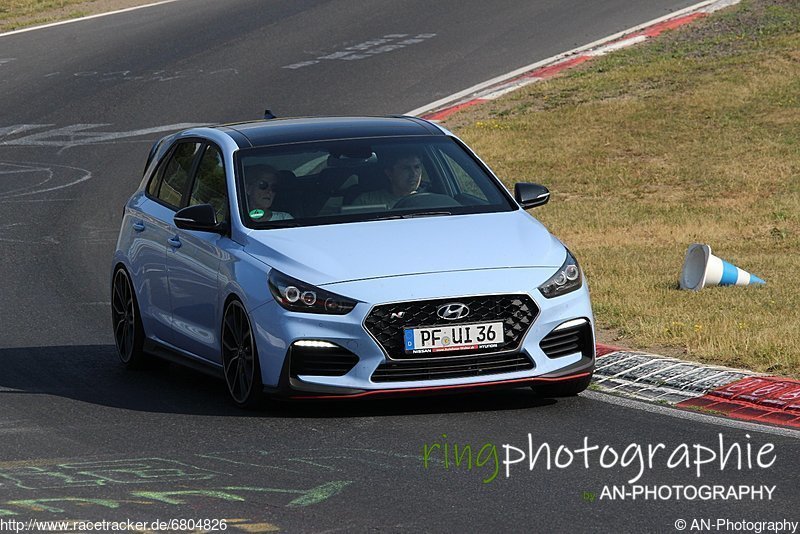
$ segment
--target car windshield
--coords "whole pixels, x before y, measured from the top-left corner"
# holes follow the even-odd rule
[[[387,219],[510,211],[518,209],[507,193],[467,151],[451,138],[441,136],[324,141],[245,149],[238,152],[236,158],[238,200],[243,223],[250,228],[261,229],[292,226],[303,226]]]

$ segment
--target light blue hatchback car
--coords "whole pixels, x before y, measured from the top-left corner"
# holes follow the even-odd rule
[[[127,203],[112,266],[112,314],[114,335],[121,362],[134,368],[154,355],[205,369],[224,377],[233,402],[242,407],[255,406],[265,393],[293,398],[340,398],[477,388],[529,386],[543,395],[574,395],[588,387],[595,361],[593,318],[584,275],[571,253],[524,209],[547,203],[549,192],[539,184],[516,184],[514,197],[466,145],[439,125],[413,117],[277,119],[190,129],[161,139],[151,151],[141,185]]]

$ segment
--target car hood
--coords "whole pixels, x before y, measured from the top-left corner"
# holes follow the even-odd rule
[[[349,281],[429,273],[506,268],[537,267],[559,268],[565,259],[565,248],[537,220],[522,210],[511,212],[403,219],[251,231],[246,236],[243,250],[266,264],[290,276],[318,286]]]

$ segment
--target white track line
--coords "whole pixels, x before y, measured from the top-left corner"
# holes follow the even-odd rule
[[[131,11],[147,8],[179,1],[180,0],[163,0],[149,4],[127,8],[109,12],[96,14],[52,23],[48,24],[30,27],[4,33],[0,33],[0,37],[8,36],[27,32],[49,28],[81,21],[108,16]]]

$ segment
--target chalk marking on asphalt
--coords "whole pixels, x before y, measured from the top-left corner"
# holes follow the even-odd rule
[[[800,431],[784,428],[767,426],[730,419],[718,417],[711,415],[678,409],[672,406],[664,406],[605,393],[588,390],[581,393],[580,395],[587,398],[620,406],[692,421],[741,430],[771,434],[794,439],[800,439]]]
[[[9,36],[22,33],[44,29],[73,23],[87,20],[109,16],[132,11],[172,3],[180,0],[161,0],[161,1],[149,4],[127,8],[109,12],[91,15],[78,18],[25,28],[4,33],[0,33],[0,37]]]
[[[0,235],[0,242],[7,243],[18,243],[31,244],[44,245],[59,244],[58,239],[52,236],[42,236],[36,239],[32,239],[28,238],[22,239],[10,237],[5,237]],[[0,225],[0,232],[1,234],[5,230],[19,229],[21,227],[31,226],[29,223],[15,223],[11,224]]]
[[[73,202],[79,200],[78,198],[47,198],[45,199],[18,199],[6,200],[0,199],[0,204],[17,203],[33,203],[56,202]]]
[[[23,168],[16,170],[0,171],[0,175],[7,174],[17,174],[29,172],[46,171],[50,170],[47,168]],[[8,165],[14,165],[12,164],[5,164]]]
[[[127,493],[136,500],[126,499],[91,498],[70,496],[33,499],[10,500],[3,502],[4,506],[14,507],[34,512],[65,513],[65,509],[54,505],[64,503],[84,508],[88,505],[94,505],[110,509],[118,509],[123,504],[153,505],[166,504],[174,506],[186,504],[187,498],[214,499],[237,502],[247,502],[247,498],[231,492],[250,492],[300,495],[289,502],[285,507],[305,507],[323,502],[341,493],[353,481],[343,480],[335,480],[307,489],[226,486],[222,488],[202,489],[186,489],[167,491],[135,491]],[[1,515],[17,515],[16,513],[3,509]]]
[[[669,14],[616,33],[587,44],[533,63],[472,86],[410,111],[405,115],[419,116],[458,101],[464,98],[537,69],[537,68],[549,65],[565,58],[593,49],[620,39],[630,34],[654,25],[713,5],[719,0],[706,0]],[[723,0],[724,7],[735,4],[739,0]],[[715,5],[714,10],[719,9]]]
[[[43,170],[48,172],[49,177],[38,184],[15,190],[5,193],[0,193],[0,201],[8,199],[16,198],[59,190],[73,186],[88,180],[92,178],[92,172],[86,169],[63,165],[58,165],[32,162],[34,163],[20,162],[16,163],[0,162],[0,165],[19,166],[27,166],[38,167],[38,170]],[[68,183],[54,186],[42,189],[36,189],[32,191],[24,191],[33,187],[38,187],[51,180],[54,174],[53,167],[68,169],[74,171],[78,171],[82,176]]]
[[[49,489],[63,489],[83,487],[95,488],[116,485],[144,484],[155,482],[178,482],[182,483],[209,480],[219,475],[229,476],[229,474],[202,468],[174,460],[161,458],[135,458],[107,461],[82,461],[43,467],[31,466],[21,466],[0,469],[0,479],[12,482],[15,487],[28,490]]]
[[[51,236],[45,236],[37,240],[23,239],[19,239],[0,237],[0,242],[4,243],[23,244],[32,245],[30,244],[39,245],[59,245],[61,244],[59,240]]]
[[[302,507],[322,502],[339,493],[345,488],[353,482],[351,481],[331,481],[307,490],[282,489],[274,488],[249,487],[231,486],[222,488],[223,490],[230,491],[272,492],[277,493],[288,493],[301,494],[301,496],[291,501],[287,506],[294,507]]]
[[[192,69],[173,71],[160,70],[148,71],[144,71],[137,73],[131,70],[101,71],[81,71],[70,74],[59,71],[49,73],[42,76],[45,78],[51,78],[59,75],[73,78],[88,79],[90,78],[98,82],[118,81],[137,82],[141,81],[146,82],[163,82],[191,77],[198,78],[202,76],[214,76],[220,74],[224,74],[239,75],[239,70],[230,66],[229,68],[219,69],[209,71],[205,69]]]
[[[93,135],[98,135],[98,132],[82,133],[83,131],[104,126],[109,126],[109,123],[92,124],[76,124],[42,132],[36,133],[19,138],[0,141],[0,146],[62,146],[76,144],[76,138],[83,138]],[[67,137],[72,141],[65,144],[64,140],[54,141],[47,141],[48,138],[53,138],[56,137]],[[36,126],[34,125],[23,125],[26,126]]]
[[[4,127],[0,127],[0,137],[4,137],[14,135],[30,130],[54,126],[54,124],[19,124],[21,125],[16,125]]]
[[[43,180],[34,184],[29,184],[23,187],[0,193],[0,198],[6,198],[14,193],[23,192],[43,185],[49,182],[54,177],[53,169],[47,166],[29,165],[24,165],[7,162],[0,162],[0,166],[16,168],[15,170],[3,171],[0,174],[14,174],[25,173],[44,172],[48,176]]]
[[[421,43],[436,36],[436,33],[423,33],[415,35],[407,34],[386,34],[379,38],[373,38],[358,44],[330,53],[310,59],[283,66],[280,68],[295,70],[318,64],[327,60],[340,60],[349,61],[366,59],[381,54],[404,48],[408,46]]]
[[[269,463],[263,463],[249,460],[252,455],[252,451],[233,451],[195,454],[199,457],[243,466],[277,470],[300,474],[307,471],[304,467],[311,466],[329,471],[342,471],[334,465],[336,461],[356,461],[362,464],[376,466],[383,469],[402,469],[387,460],[419,460],[419,456],[394,453],[366,448],[348,448],[336,448],[332,455],[330,449],[305,449],[300,456],[285,456],[286,451],[278,451],[262,450],[256,451],[258,457],[266,459]],[[232,458],[241,454],[247,454],[248,461],[242,461]],[[274,455],[281,455],[281,460],[273,459]],[[371,459],[366,456],[374,456],[378,459]],[[292,454],[298,454],[302,451],[296,451]],[[317,452],[323,452],[327,453],[322,455]],[[291,468],[285,466],[291,463]]]
[[[205,123],[179,123],[119,132],[89,131],[97,128],[111,125],[107,123],[88,124],[75,124],[0,141],[0,146],[33,146],[56,147],[64,149],[80,146],[106,143],[128,138],[132,138],[201,126]],[[51,126],[43,124],[42,125],[24,124],[0,128],[0,138],[6,138],[19,132]]]
[[[92,129],[111,125],[105,122],[100,124],[76,124],[33,134],[14,139],[4,140],[0,144],[4,146],[73,146],[111,138],[128,137],[133,137],[151,132],[144,130],[140,133],[136,130],[129,132],[85,132]],[[65,137],[68,139],[56,139]]]
[[[62,497],[58,498],[31,499],[6,501],[6,505],[13,506],[36,512],[64,513],[66,510],[51,506],[47,503],[64,502],[79,503],[83,505],[93,504],[99,506],[111,509],[119,508],[120,501],[105,499],[94,499],[78,497]]]

